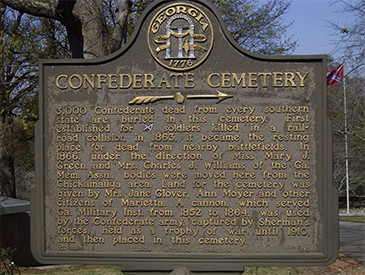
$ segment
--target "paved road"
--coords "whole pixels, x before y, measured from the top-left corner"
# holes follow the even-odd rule
[[[356,223],[350,222],[340,221],[340,251],[346,255],[355,258],[362,263],[365,264],[365,223]]]

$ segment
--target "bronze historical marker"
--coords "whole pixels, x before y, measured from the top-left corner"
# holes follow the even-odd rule
[[[336,260],[338,250],[338,234],[336,189],[331,182],[331,131],[327,117],[325,72],[327,59],[323,55],[272,57],[249,53],[236,44],[211,6],[201,1],[172,2],[159,1],[145,12],[133,38],[124,49],[106,58],[97,60],[48,60],[41,62],[40,118],[37,131],[37,184],[32,196],[32,247],[35,258],[44,263],[106,263],[121,264],[123,270],[171,270],[178,265],[199,271],[240,271],[245,265],[324,265]]]

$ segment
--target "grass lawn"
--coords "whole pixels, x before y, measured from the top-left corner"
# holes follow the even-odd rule
[[[340,216],[340,221],[347,221],[354,222],[365,223],[365,216]]]
[[[348,257],[341,252],[336,262],[329,266],[313,267],[246,267],[245,272],[241,275],[317,275],[327,274],[340,275],[365,275],[365,266],[353,259]],[[28,274],[67,275],[126,275],[121,270],[120,266],[114,265],[107,265],[103,266],[99,265],[71,266],[59,266],[27,267],[23,267],[15,268],[14,273],[7,273],[0,262],[0,275],[17,274]],[[224,273],[218,274],[216,275],[224,275]]]
[[[329,266],[315,267],[246,267],[245,272],[241,275],[322,275],[326,274],[341,275],[365,275],[365,265],[362,265],[354,259],[347,257],[341,253],[336,262]],[[75,266],[45,267],[41,269],[35,268],[20,268],[20,273],[14,272],[14,274],[36,274],[59,275],[70,275],[74,274],[79,275],[124,275],[119,266],[89,266]],[[217,275],[224,275],[224,273],[221,274],[217,273]],[[1,268],[0,273],[1,275]]]
[[[317,275],[321,274],[352,275],[363,275],[365,271],[365,267],[357,263],[347,265],[337,264],[335,266],[323,267],[246,267],[245,271],[242,275],[289,275]],[[36,274],[59,275],[70,275],[74,274],[79,275],[124,275],[124,273],[120,271],[120,267],[116,266],[77,266],[73,267],[66,267],[40,270],[32,268],[21,269],[20,273],[13,273],[16,274]],[[224,273],[221,274],[217,273],[217,275],[224,275]]]

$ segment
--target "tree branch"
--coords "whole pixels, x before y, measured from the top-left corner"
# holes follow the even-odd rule
[[[125,44],[127,36],[127,22],[128,16],[132,6],[132,2],[129,0],[121,0],[120,5],[117,0],[114,0],[114,1],[116,24],[113,34],[112,38],[113,40],[113,44],[111,50],[113,52],[114,52],[120,48],[124,44]]]
[[[40,16],[45,17],[57,19],[57,13],[56,9],[58,4],[58,0],[39,1],[37,0],[0,0],[0,1],[13,9],[36,16]]]

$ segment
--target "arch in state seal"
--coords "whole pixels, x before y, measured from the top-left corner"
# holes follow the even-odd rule
[[[200,65],[208,56],[213,46],[214,36],[211,22],[204,12],[195,5],[187,3],[175,3],[162,8],[158,11],[151,21],[148,30],[147,40],[150,53],[159,64],[168,69],[176,71],[186,71],[194,68]]]

